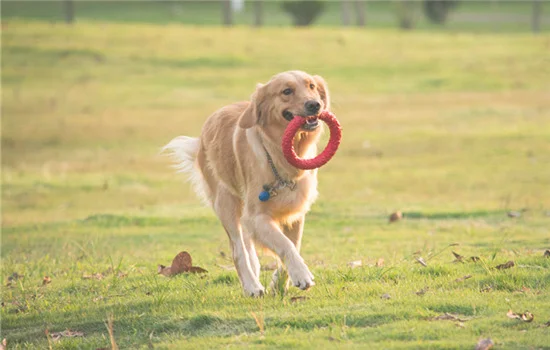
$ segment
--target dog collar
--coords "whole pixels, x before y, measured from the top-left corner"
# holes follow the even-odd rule
[[[263,202],[267,201],[278,194],[278,191],[287,187],[292,191],[296,188],[296,182],[283,179],[280,175],[274,164],[273,160],[271,156],[265,147],[262,142],[262,146],[265,152],[268,163],[276,179],[272,184],[263,184],[263,191],[260,192],[259,196],[259,200]]]

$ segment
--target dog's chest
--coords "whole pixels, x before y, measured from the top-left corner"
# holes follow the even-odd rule
[[[281,218],[301,214],[305,214],[310,208],[313,203],[316,199],[318,194],[317,189],[317,179],[316,172],[311,172],[313,173],[307,174],[297,181],[296,186],[293,190],[287,187],[279,190],[276,196],[272,197],[269,201],[270,208],[274,216]]]

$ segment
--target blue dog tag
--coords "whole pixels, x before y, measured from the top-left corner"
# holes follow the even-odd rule
[[[270,198],[270,193],[267,191],[262,191],[259,196],[259,200],[263,202],[268,201]]]

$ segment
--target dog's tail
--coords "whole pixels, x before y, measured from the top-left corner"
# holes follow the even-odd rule
[[[187,174],[187,178],[192,184],[194,191],[204,204],[211,205],[209,198],[211,198],[208,192],[209,190],[202,173],[197,163],[197,156],[200,146],[200,139],[186,136],[178,136],[172,140],[165,146],[162,149],[162,153],[168,153],[175,162],[174,168],[176,168],[177,172]]]

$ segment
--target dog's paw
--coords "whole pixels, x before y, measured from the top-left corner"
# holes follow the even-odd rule
[[[259,284],[255,284],[248,286],[244,286],[244,292],[246,296],[255,297],[263,297],[265,293],[265,289],[262,285],[258,283]]]
[[[290,271],[289,269],[289,274],[292,281],[295,286],[303,290],[306,290],[315,285],[314,278],[313,274],[312,274],[304,263],[303,266],[297,269]]]

